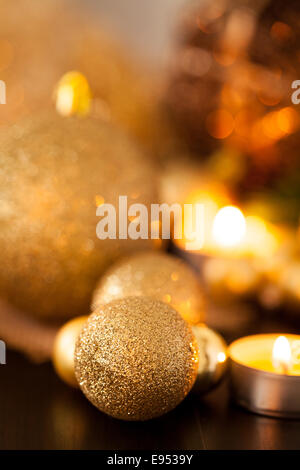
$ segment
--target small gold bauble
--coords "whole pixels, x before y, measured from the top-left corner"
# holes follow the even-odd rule
[[[153,298],[141,297],[129,297],[111,302],[101,307],[89,317],[77,340],[75,351],[75,373],[80,387],[88,399],[100,410],[114,417],[125,420],[147,420],[164,414],[180,403],[190,390],[196,378],[198,362],[197,350],[194,337],[189,326],[173,308]]]
[[[198,393],[203,393],[207,392],[216,386],[223,377],[227,369],[227,346],[223,338],[217,333],[203,324],[192,325],[192,329],[195,336],[198,348],[199,354],[198,368],[197,377],[192,391]]]
[[[82,328],[88,317],[86,316],[82,316],[71,320],[61,327],[56,336],[52,354],[52,362],[57,373],[60,378],[69,385],[76,387],[79,387],[75,376],[74,367],[74,358],[75,344],[78,336]]]
[[[32,116],[7,129],[0,136],[0,192],[1,196],[0,213],[1,230],[0,235],[1,268],[0,275],[0,295],[26,312],[42,317],[65,317],[86,314],[89,310],[90,299],[96,283],[105,268],[120,254],[148,247],[152,240],[101,240],[96,237],[96,226],[100,219],[96,215],[97,206],[105,202],[113,204],[118,214],[119,195],[128,195],[128,206],[133,203],[142,203],[149,207],[156,200],[155,171],[151,163],[121,131],[99,119],[91,117],[63,117],[51,112]]]
[[[191,323],[197,323],[204,320],[204,302],[203,291],[196,277],[190,268],[181,260],[171,255],[159,252],[144,252],[132,256],[119,262],[114,266],[104,275],[95,291],[92,304],[92,309],[96,308],[100,305],[117,298],[140,295],[150,296],[169,304],[182,315],[185,320]]]

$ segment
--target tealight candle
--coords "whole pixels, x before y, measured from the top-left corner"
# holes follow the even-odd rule
[[[245,337],[237,340],[230,345],[229,349],[232,389],[235,400],[240,405],[252,411],[260,414],[281,417],[300,417],[300,335],[263,334]]]

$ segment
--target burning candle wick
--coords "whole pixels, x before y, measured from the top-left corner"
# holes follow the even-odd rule
[[[284,336],[280,336],[275,340],[273,348],[272,359],[273,367],[281,373],[287,375],[291,367],[291,348],[288,339]]]

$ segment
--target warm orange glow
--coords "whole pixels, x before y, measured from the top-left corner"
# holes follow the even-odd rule
[[[257,96],[261,103],[267,106],[275,106],[280,103],[280,102],[282,98],[282,93],[280,93],[278,89],[276,93],[276,91],[272,89],[267,91],[263,90],[258,91]]]
[[[220,139],[224,139],[230,135],[233,131],[234,127],[234,120],[231,114],[227,110],[223,109],[219,109],[219,110],[212,112],[207,116],[206,123],[206,127],[210,135],[215,138]]]
[[[95,203],[97,207],[103,205],[105,201],[103,197],[104,196],[98,195],[96,195],[95,198]]]
[[[215,217],[213,224],[213,237],[217,244],[224,247],[232,247],[237,245],[241,242],[244,237],[246,233],[246,223],[245,218],[241,210],[234,206],[226,206],[219,210]]]
[[[219,363],[224,363],[226,360],[226,354],[223,352],[219,352],[217,356],[217,359]]]
[[[211,21],[215,20],[223,14],[226,8],[226,1],[222,0],[218,2],[212,2],[208,3],[205,13],[205,17],[206,19]]]
[[[228,67],[234,63],[236,59],[236,55],[231,52],[223,51],[221,51],[216,48],[213,51],[213,56],[216,61],[217,62],[221,65],[225,67]]]
[[[180,59],[181,63],[181,68],[187,73],[193,75],[197,77],[201,77],[209,71],[212,61],[210,53],[205,50],[198,47],[190,47],[183,51]]]
[[[203,18],[197,17],[196,20],[197,27],[204,33],[206,34],[210,34],[212,32],[209,27],[210,25],[205,23],[202,19]]]
[[[221,93],[221,99],[224,107],[229,109],[240,108],[242,107],[244,110],[245,102],[245,98],[243,90],[236,86],[236,84],[230,83],[231,84],[227,83],[223,86]]]
[[[231,201],[223,186],[212,182],[200,182],[199,185],[205,189],[192,191],[188,197],[184,200],[184,204],[193,204],[191,205],[202,204],[204,207],[204,213],[205,221],[203,229],[204,231],[204,241],[206,250],[211,244],[212,235],[212,227],[215,216],[220,208]],[[181,222],[183,238],[174,239],[174,243],[182,249],[186,249],[187,235],[190,231],[192,223],[187,217],[183,217]]]
[[[259,256],[267,258],[273,256],[276,251],[278,247],[278,238],[275,233],[273,226],[265,222],[261,217],[253,216],[247,216],[246,221],[247,229],[245,239],[245,247],[248,252],[256,256]]]
[[[291,348],[288,339],[284,336],[279,336],[274,343],[272,354],[272,361],[274,368],[284,373],[287,373],[291,367],[291,357],[292,359]]]
[[[297,112],[291,107],[287,107],[280,110],[277,115],[277,120],[278,126],[281,130],[283,132],[287,134],[289,134],[295,131],[299,125],[299,116]]]
[[[255,120],[255,115],[252,110],[246,108],[238,112],[235,118],[235,132],[239,135],[243,137],[249,137],[249,129]]]
[[[2,71],[8,68],[11,64],[13,60],[14,56],[14,49],[12,44],[8,41],[4,39],[0,40],[0,70]]]
[[[89,113],[91,105],[91,91],[87,80],[84,75],[76,71],[72,71],[65,74],[60,80],[55,90],[55,99],[56,109],[58,113],[64,116],[68,116],[74,114],[81,115],[85,115]]]
[[[281,375],[285,374],[296,377],[300,377],[300,368],[299,363],[295,363],[293,349],[297,350],[300,338],[300,336],[288,334],[284,335],[268,334],[260,334],[241,338],[230,345],[229,350],[229,355],[231,359],[239,363],[255,369]]]
[[[271,30],[271,34],[272,38],[273,38],[280,41],[285,41],[291,38],[293,32],[290,26],[285,23],[277,21],[272,25]]]
[[[270,112],[266,114],[263,118],[255,122],[252,129],[252,136],[254,147],[261,147],[268,146],[294,132],[299,128],[300,120],[298,113],[291,107],[285,107],[278,111]]]
[[[278,116],[277,112],[271,112],[266,115],[262,120],[262,130],[266,137],[273,140],[277,140],[281,138],[282,138],[285,133],[280,129],[278,121]]]

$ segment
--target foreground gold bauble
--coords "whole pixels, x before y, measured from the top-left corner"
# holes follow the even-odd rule
[[[223,338],[217,333],[203,324],[192,325],[192,329],[196,339],[199,355],[197,377],[193,389],[193,393],[206,393],[216,386],[224,376],[227,369],[227,346]]]
[[[101,273],[119,254],[149,246],[150,240],[101,240],[96,237],[96,226],[100,219],[96,214],[96,208],[104,202],[114,204],[118,216],[119,195],[128,195],[128,206],[133,203],[143,203],[148,207],[156,200],[155,173],[150,162],[121,131],[99,119],[70,117],[61,117],[54,113],[48,113],[25,119],[0,134],[0,192],[1,196],[0,213],[1,230],[0,235],[1,268],[0,273],[0,295],[23,310],[41,317],[69,317],[88,313],[92,292]]]
[[[143,297],[129,297],[124,299],[116,300],[101,307],[89,317],[77,341],[75,351],[75,372],[80,388],[89,400],[102,411],[116,418],[127,420],[147,420],[161,415],[169,411],[181,402],[190,390],[196,378],[198,357],[193,334],[189,326],[172,307],[166,304],[151,298]]]
[[[191,269],[181,260],[171,255],[164,253],[147,251],[149,252],[139,253],[121,261],[107,271],[101,280],[95,291],[92,303],[92,309],[96,309],[97,307],[114,299],[130,296],[142,295],[147,296],[151,296],[169,304],[179,312],[185,320],[191,323],[197,323],[204,320],[204,306],[203,291],[199,282]]]
[[[79,387],[75,376],[74,367],[74,358],[75,344],[78,336],[82,328],[88,317],[86,316],[82,316],[71,320],[61,327],[56,336],[52,354],[52,361],[56,372],[61,379],[69,385],[75,387]]]

